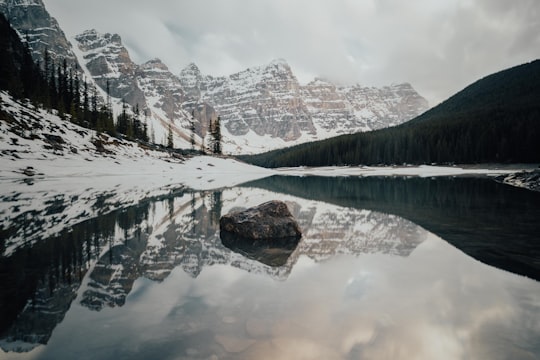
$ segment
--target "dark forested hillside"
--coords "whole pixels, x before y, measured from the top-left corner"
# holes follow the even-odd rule
[[[301,166],[397,164],[406,163],[420,164],[425,163],[536,162],[540,162],[540,59],[532,62],[511,68],[486,77],[474,83],[439,105],[414,119],[402,125],[377,131],[348,135],[274,151],[258,155],[241,157],[246,161],[265,167]]]
[[[28,98],[38,100],[42,100],[41,96],[45,91],[46,84],[40,73],[39,67],[35,65],[28,49],[21,41],[17,33],[10,25],[4,15],[0,13],[0,90],[8,90],[15,98]]]

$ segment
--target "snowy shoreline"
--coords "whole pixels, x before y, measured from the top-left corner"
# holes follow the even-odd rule
[[[538,167],[537,165],[525,164],[510,164],[506,165],[492,164],[482,164],[478,165],[466,165],[446,166],[428,165],[394,166],[362,166],[318,167],[280,168],[275,170],[280,174],[295,176],[395,176],[402,176],[406,177],[410,176],[425,177],[448,176],[496,176],[526,171],[530,171]]]

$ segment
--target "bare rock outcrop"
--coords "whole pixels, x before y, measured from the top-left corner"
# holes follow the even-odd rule
[[[232,213],[222,216],[220,220],[220,228],[221,232],[229,232],[247,238],[255,240],[292,237],[301,238],[301,230],[284,202],[274,200],[246,210]]]
[[[296,248],[301,237],[301,231],[298,224],[291,214],[285,203],[280,201],[271,201],[246,210],[232,213],[222,216],[220,220],[220,235],[223,245],[236,252],[270,266],[283,266]]]

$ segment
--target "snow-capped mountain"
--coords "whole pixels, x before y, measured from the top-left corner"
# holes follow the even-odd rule
[[[357,86],[341,87],[319,78],[302,87],[286,60],[279,59],[271,62],[267,66],[254,67],[226,77],[213,77],[209,75],[203,75],[195,64],[190,64],[180,72],[180,80],[187,94],[200,101],[212,104],[220,115],[227,142],[225,149],[232,153],[255,152],[326,138],[342,134],[372,130],[399,124],[413,118],[428,108],[427,101],[416,92],[411,85],[406,83],[378,88]]]
[[[163,113],[163,107],[167,108],[178,99],[180,104],[184,101],[181,89],[172,89],[169,84],[157,91],[151,87],[158,82],[162,85],[163,72],[169,72],[155,60],[141,66],[132,61],[127,50],[123,45],[120,36],[116,34],[102,34],[94,30],[88,30],[74,37],[76,52],[83,69],[89,77],[103,90],[102,95],[106,96],[107,88],[111,98],[116,105],[116,112],[120,111],[120,104],[123,100],[134,109],[138,108],[143,113],[154,142],[164,143],[168,129],[170,123],[178,147],[187,147],[187,140],[178,141],[186,135],[184,129],[177,125],[175,108]],[[179,114],[182,119],[186,119],[188,115],[182,112]],[[153,106],[149,107],[148,102]]]
[[[226,129],[230,137],[240,137],[252,132],[261,137],[266,135],[286,141],[296,140],[304,133],[309,133],[315,135],[315,129],[301,97],[300,86],[291,69],[285,61],[277,60],[272,62],[267,66],[251,68],[227,77],[202,76],[194,64],[190,64],[187,69],[181,72],[180,77],[183,85],[193,96],[199,94],[200,99],[214,105],[221,116],[222,124]]]
[[[0,7],[23,39],[27,36],[34,58],[42,62],[44,50],[48,49],[57,64],[64,59],[83,71],[89,82],[97,85],[102,101],[110,94],[116,114],[120,113],[122,100],[141,111],[155,142],[165,144],[170,125],[175,147],[190,148],[192,122],[194,122],[196,148],[204,145],[210,122],[220,116],[223,136],[223,149],[225,153],[255,153],[343,134],[371,130],[402,123],[427,110],[427,102],[408,83],[379,88],[356,86],[343,87],[318,78],[306,85],[301,85],[285,60],[275,60],[264,66],[253,67],[229,76],[216,77],[202,74],[195,64],[190,64],[176,76],[158,58],[141,65],[134,63],[118,34],[102,34],[95,30],[88,30],[74,37],[74,47],[67,39],[54,18],[50,16],[41,0],[0,0]]]
[[[138,104],[143,108],[146,104],[144,95],[137,85],[136,75],[137,65],[131,59],[127,50],[122,44],[120,36],[115,34],[100,34],[94,30],[89,30],[75,37],[77,43],[77,47],[80,52],[79,57],[81,64],[85,66],[96,83],[101,89],[105,90],[109,87],[110,96],[117,98],[122,98],[130,104]]]

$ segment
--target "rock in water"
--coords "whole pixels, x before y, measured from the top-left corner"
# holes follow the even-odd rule
[[[220,220],[220,236],[223,244],[230,249],[247,257],[271,266],[284,266],[301,238],[301,231],[297,223],[289,211],[286,204],[280,201],[271,201],[246,210],[232,213],[222,216]]]
[[[262,239],[275,239],[293,237],[298,239],[302,236],[299,226],[292,216],[284,202],[274,200],[262,204],[256,207],[250,208],[243,211],[230,213],[221,217],[220,222],[220,228],[221,232],[225,231],[249,239],[257,240]]]

